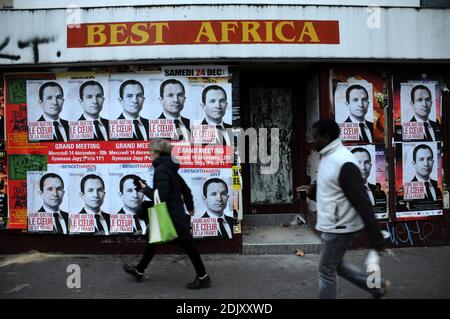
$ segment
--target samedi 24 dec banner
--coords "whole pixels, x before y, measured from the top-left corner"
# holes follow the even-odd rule
[[[133,194],[131,185],[135,175],[151,182],[151,165],[148,151],[150,138],[164,138],[172,140],[182,168],[203,168],[207,177],[215,174],[206,171],[219,169],[222,179],[226,180],[230,205],[221,204],[223,213],[233,218],[231,180],[232,150],[231,145],[232,139],[227,131],[231,126],[231,86],[226,68],[219,66],[220,72],[209,66],[200,72],[198,66],[194,72],[204,77],[165,77],[181,71],[167,68],[162,72],[118,74],[74,73],[35,75],[9,81],[21,81],[25,90],[20,101],[11,100],[7,107],[10,154],[14,160],[11,167],[14,174],[10,194],[13,204],[10,208],[10,228],[27,228],[31,231],[44,231],[68,234],[88,233],[101,234],[132,233],[145,234],[145,221],[136,220],[132,207],[140,204],[145,205],[147,199],[136,198],[131,193],[127,204],[126,190]],[[44,193],[45,187],[51,181],[60,198],[46,199]],[[85,190],[87,184],[96,190],[97,195],[90,201]],[[192,174],[186,174],[187,182],[191,185],[193,178]],[[220,231],[217,220],[211,217],[210,221]],[[223,77],[205,77],[204,74],[221,74]],[[24,119],[27,125],[18,126],[13,124]],[[28,193],[34,196],[27,198],[19,195]],[[99,213],[95,218],[91,216],[94,211]],[[201,237],[209,236],[206,231]],[[139,170],[132,167],[139,164]],[[197,200],[197,205],[205,200]],[[53,226],[50,231],[50,219]],[[22,168],[15,166],[22,163]]]

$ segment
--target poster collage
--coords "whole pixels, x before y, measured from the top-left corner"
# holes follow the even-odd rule
[[[337,71],[334,75],[333,83],[334,93],[335,118],[341,129],[341,139],[346,147],[353,153],[357,160],[368,195],[374,209],[375,217],[381,220],[389,218],[389,207],[387,199],[388,188],[386,170],[386,151],[384,141],[385,130],[384,119],[384,83],[382,78],[369,73],[355,72],[357,73]]]
[[[144,179],[152,187],[153,169],[149,153],[151,139],[160,138],[170,140],[180,164],[180,173],[192,190],[196,213],[191,219],[193,237],[198,238],[231,238],[240,231],[239,222],[242,218],[242,195],[240,171],[234,144],[236,140],[231,129],[238,106],[233,104],[231,77],[226,66],[176,66],[148,72],[114,73],[76,72],[15,74],[4,77],[0,95],[0,228],[18,229],[39,233],[72,235],[91,234],[97,235],[148,234],[148,221],[137,218],[137,210],[151,206],[152,202],[135,188],[136,179]],[[443,178],[442,87],[436,78],[421,76],[393,76],[390,82],[379,73],[347,69],[333,69],[331,77],[335,119],[341,127],[341,139],[357,159],[376,218],[381,221],[394,217],[398,220],[428,219],[443,214]],[[387,122],[385,110],[389,102],[393,102],[393,158],[388,158]],[[394,177],[395,199],[389,198],[389,165],[394,165]],[[392,96],[387,95],[390,83],[393,89]],[[390,215],[390,201],[395,212]],[[315,167],[307,167],[314,174]]]
[[[393,107],[394,124],[395,182],[396,197],[395,216],[397,220],[427,219],[431,216],[443,215],[443,169],[441,125],[441,90],[437,80],[409,77],[407,78],[394,78]],[[359,71],[353,73],[347,70],[335,70],[333,78],[335,117],[341,129],[341,139],[346,147],[356,156],[366,188],[368,196],[372,203],[376,219],[389,219],[389,205],[387,177],[387,154],[385,138],[385,110],[387,100],[385,92],[384,81],[381,75],[370,73],[365,74]]]
[[[397,194],[396,199],[397,219],[425,218],[432,216],[438,216],[443,214],[443,156],[442,149],[443,137],[440,133],[442,120],[442,103],[441,90],[438,80],[424,79],[417,77],[417,79],[396,78],[394,82],[394,128],[396,175],[396,188]]]
[[[71,235],[80,234],[106,235],[125,234],[144,235],[148,233],[148,219],[145,214],[137,216],[139,211],[152,206],[152,202],[137,188],[138,180],[143,179],[152,188],[153,172],[149,149],[152,139],[168,139],[174,147],[174,153],[180,165],[179,173],[192,190],[196,213],[191,219],[194,238],[218,238],[231,239],[238,229],[238,221],[242,215],[239,199],[240,191],[232,182],[233,153],[232,116],[232,88],[227,67],[220,66],[192,67],[165,67],[154,72],[114,73],[71,72],[39,75],[13,81],[21,81],[23,100],[16,104],[12,98],[7,105],[7,125],[10,166],[10,208],[9,224],[11,228],[26,229],[31,232]],[[20,127],[15,124],[25,119],[26,127]],[[180,76],[180,74],[190,74],[195,76]]]
[[[7,159],[5,147],[4,113],[5,107],[4,90],[4,86],[3,79],[0,78],[0,229],[3,229],[7,227],[8,210],[7,201],[7,164]]]

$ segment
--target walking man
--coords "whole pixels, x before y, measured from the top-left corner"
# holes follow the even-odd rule
[[[317,220],[316,229],[322,232],[321,237],[322,245],[319,266],[319,298],[324,299],[335,299],[337,295],[338,275],[348,280],[359,287],[369,292],[376,298],[380,298],[385,295],[390,283],[382,279],[373,288],[369,288],[368,281],[369,273],[351,264],[344,259],[345,251],[349,249],[356,234],[364,228],[368,231],[369,248],[379,251],[383,250],[385,241],[377,225],[370,200],[365,189],[364,183],[355,157],[342,143],[339,138],[340,132],[338,124],[333,120],[324,119],[317,122],[313,125],[312,133],[314,146],[320,156],[320,161],[317,178],[317,190],[310,186],[299,186],[296,191],[308,191],[310,198],[317,197]]]

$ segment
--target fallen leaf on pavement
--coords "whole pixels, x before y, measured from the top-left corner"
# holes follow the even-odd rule
[[[305,255],[304,251],[300,250],[296,250],[296,255],[299,256],[304,256]]]

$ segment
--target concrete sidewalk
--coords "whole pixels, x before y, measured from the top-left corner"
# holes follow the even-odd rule
[[[180,255],[156,255],[142,283],[137,283],[121,269],[122,259],[128,262],[137,261],[138,256],[94,256],[52,255],[35,253],[22,255],[0,256],[0,298],[165,298],[186,299],[230,298],[245,299],[288,298],[301,299],[316,298],[318,289],[317,272],[318,254],[307,254],[301,258],[295,255],[204,255],[204,261],[213,281],[212,288],[191,292],[183,286],[194,278],[194,271],[187,257]],[[387,298],[450,298],[450,246],[443,247],[394,249],[386,251],[382,259],[382,276],[391,280],[394,286]],[[65,283],[69,275],[66,271],[69,264],[78,264],[81,269],[81,289],[68,289]],[[339,294],[339,298],[370,298],[369,294],[359,289],[342,279]],[[349,251],[346,258],[362,265],[367,252],[363,250]]]

